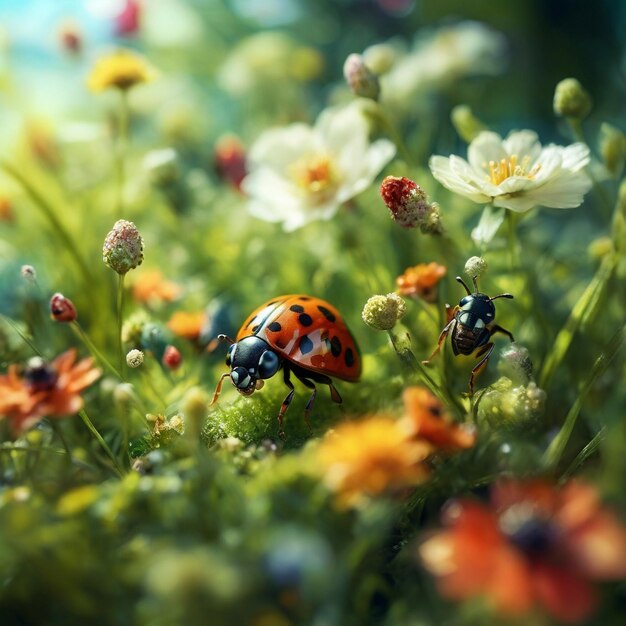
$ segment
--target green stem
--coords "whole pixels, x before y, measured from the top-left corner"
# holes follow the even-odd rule
[[[393,347],[400,360],[407,370],[413,374],[417,375],[423,384],[446,405],[456,412],[459,419],[461,419],[465,416],[466,412],[454,397],[448,392],[446,388],[436,383],[434,379],[431,377],[422,363],[418,361],[410,347],[410,337],[402,325],[398,324],[388,332]]]
[[[11,177],[20,184],[49,222],[53,229],[61,240],[68,251],[73,257],[84,278],[87,283],[92,283],[92,278],[88,267],[78,250],[77,246],[72,237],[58,218],[53,207],[44,197],[21,173],[6,162],[2,161],[0,167]]]
[[[118,462],[115,456],[88,416],[84,409],[83,409],[78,413],[84,423],[99,443],[112,462],[115,470],[119,477],[123,477],[123,471]]]
[[[570,347],[575,335],[593,316],[603,293],[607,286],[616,266],[617,260],[613,254],[605,256],[597,272],[573,308],[565,324],[559,332],[545,361],[539,379],[539,386],[545,389],[549,384],[554,373],[562,361]]]
[[[379,103],[376,109],[376,116],[386,133],[397,148],[399,153],[407,164],[411,165],[413,162],[413,158],[411,154],[398,131],[397,132],[395,126],[390,122]]]
[[[105,367],[115,376],[120,379],[123,379],[120,373],[98,349],[86,333],[78,323],[76,320],[70,324],[73,331],[86,346],[90,353]]]
[[[42,354],[35,345],[19,328],[11,318],[4,315],[0,314],[0,318],[7,322],[19,336],[33,351],[33,352],[39,356],[42,356]]]
[[[506,209],[507,231],[509,258],[509,270],[513,271],[519,267],[519,259],[516,232],[517,216],[514,212]]]
[[[124,206],[124,190],[126,178],[126,160],[128,149],[129,138],[130,114],[129,102],[127,90],[122,89],[120,92],[120,106],[118,123],[119,125],[116,150],[117,172],[117,200],[116,204],[118,213],[122,213]]]
[[[53,430],[61,442],[63,448],[65,452],[66,458],[68,465],[71,465],[72,461],[72,455],[70,449],[60,426],[53,418],[49,420]]]
[[[585,399],[587,395],[597,380],[604,372],[622,347],[626,334],[626,326],[624,326],[612,337],[605,349],[596,360],[588,377],[568,413],[561,428],[549,446],[544,456],[544,465],[551,468],[555,468],[560,460],[571,435]]]
[[[563,474],[560,480],[565,481],[587,461],[587,459],[595,453],[606,436],[606,427],[602,427],[598,432],[581,451],[576,457],[567,470]]]
[[[118,274],[117,306],[117,335],[119,366],[119,372],[124,372],[124,360],[122,336],[123,315],[124,297],[124,280],[125,274]],[[122,376],[119,377],[123,380]]]

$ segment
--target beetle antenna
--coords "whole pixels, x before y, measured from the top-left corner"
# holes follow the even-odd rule
[[[503,293],[490,298],[489,299],[490,301],[494,300],[498,298],[505,298],[512,299],[515,297],[511,294],[509,293]]]
[[[464,281],[460,276],[457,276],[456,279],[460,284],[462,284],[466,291],[468,295],[471,295],[471,292],[467,285]]]
[[[218,334],[217,336],[217,340],[221,342],[226,341],[230,344],[232,345],[232,344],[236,343],[233,339],[224,334]]]
[[[475,293],[478,293],[477,278],[478,278],[477,276],[473,276],[472,279],[475,290]]]

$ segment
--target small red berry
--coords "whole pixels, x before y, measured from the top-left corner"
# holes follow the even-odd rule
[[[77,318],[77,311],[75,306],[72,301],[60,293],[56,293],[51,297],[50,304],[50,310],[52,318],[56,321],[66,323],[75,321]]]
[[[176,347],[172,345],[168,345],[165,349],[162,359],[162,362],[164,366],[172,370],[176,370],[180,365],[182,361],[182,356],[180,352]]]

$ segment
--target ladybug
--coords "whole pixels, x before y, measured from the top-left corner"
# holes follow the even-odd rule
[[[262,387],[265,380],[273,376],[282,368],[284,382],[290,390],[282,404],[278,415],[279,433],[283,437],[282,425],[283,418],[293,398],[295,390],[290,378],[291,373],[313,392],[305,408],[305,419],[307,423],[317,392],[315,383],[328,384],[332,401],[342,403],[341,396],[333,384],[332,377],[351,382],[357,382],[361,373],[361,362],[359,350],[354,339],[337,309],[322,299],[305,295],[285,295],[271,299],[252,312],[240,329],[235,340],[221,334],[217,338],[231,343],[226,358],[226,364],[231,370],[223,374],[218,382],[211,405],[217,401],[224,380],[228,375],[236,389],[244,396],[249,396]]]
[[[498,298],[513,299],[513,294],[506,293],[491,297],[478,291],[477,278],[473,276],[474,294],[460,276],[456,276],[456,280],[463,285],[467,293],[454,308],[446,305],[447,318],[448,322],[441,332],[435,349],[429,358],[421,363],[427,364],[437,355],[447,335],[451,332],[451,345],[455,356],[459,354],[470,355],[476,350],[476,358],[482,357],[478,364],[472,369],[469,384],[469,397],[473,396],[474,390],[474,379],[486,365],[489,358],[494,348],[494,343],[490,341],[492,335],[497,332],[505,333],[513,343],[514,338],[511,332],[494,323],[496,311],[492,301]]]

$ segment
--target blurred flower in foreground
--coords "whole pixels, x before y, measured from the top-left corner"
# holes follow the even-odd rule
[[[400,295],[407,297],[417,297],[429,302],[434,302],[437,298],[437,286],[441,279],[445,276],[447,271],[446,267],[435,262],[419,264],[415,266],[407,268],[401,276],[397,277],[396,282]]]
[[[474,445],[476,438],[473,428],[455,423],[442,404],[430,391],[421,387],[407,387],[403,393],[405,413],[400,422],[412,436],[427,441],[439,450],[450,452],[470,448]]]
[[[386,176],[381,184],[380,193],[382,198],[390,213],[392,219],[401,226],[405,228],[414,228],[419,227],[423,234],[441,234],[443,229],[441,224],[439,206],[435,203],[431,203],[427,200],[427,196],[423,189],[413,181],[405,177]]]
[[[495,75],[503,69],[506,58],[506,41],[504,36],[481,23],[472,21],[465,21],[454,25],[442,27],[434,31],[428,31],[418,37],[414,51],[399,60],[388,73],[381,77],[383,99],[407,104],[413,95],[448,86],[466,76],[479,75]]]
[[[293,231],[316,219],[328,220],[334,216],[340,205],[365,190],[395,154],[395,146],[384,138],[371,143],[368,138],[369,130],[367,121],[355,102],[352,106],[324,110],[313,127],[300,123],[283,128],[269,130],[262,134],[250,149],[248,161],[249,173],[243,181],[242,189],[249,197],[249,210],[252,215],[263,220],[283,223],[284,230]]]
[[[596,592],[590,581],[626,578],[626,531],[612,513],[602,507],[594,488],[581,482],[570,482],[561,490],[541,481],[523,482],[510,481],[497,484],[492,491],[491,506],[468,500],[450,502],[443,510],[443,521],[447,529],[437,532],[422,543],[419,551],[426,568],[437,577],[441,593],[450,599],[461,600],[483,595],[497,613],[512,616],[526,614],[538,605],[559,621],[574,623],[584,620],[592,614],[597,601]]]
[[[368,497],[380,495],[384,492],[399,490],[426,480],[429,472],[424,462],[432,450],[431,446],[425,441],[414,440],[398,421],[390,417],[380,416],[373,416],[358,422],[342,424],[325,436],[317,451],[317,463],[323,474],[325,483],[331,491],[335,492],[341,505],[346,506],[357,506],[366,501]]]
[[[315,467],[321,470],[325,484],[337,495],[340,506],[358,506],[367,502],[368,498],[398,491],[426,481],[431,473],[430,458],[438,452],[451,452],[469,448],[475,444],[474,432],[453,422],[438,399],[425,389],[411,386],[403,393],[404,415],[400,420],[386,415],[375,415],[357,422],[345,423],[328,433],[318,447]]]
[[[110,88],[115,88],[125,91],[136,85],[151,81],[156,75],[156,71],[143,56],[129,49],[120,49],[103,56],[96,61],[87,79],[87,85],[90,90],[97,93]]]
[[[590,161],[589,148],[582,142],[563,147],[552,144],[542,148],[534,131],[512,131],[504,141],[496,132],[482,131],[468,146],[468,161],[454,155],[448,157],[432,156],[429,163],[433,176],[445,187],[478,203],[491,203],[497,207],[504,207],[516,212],[525,212],[539,205],[554,208],[573,208],[581,205],[584,196],[591,187],[591,181],[584,170]]]
[[[21,375],[17,364],[10,365],[6,375],[0,375],[0,419],[7,418],[14,433],[19,433],[31,427],[45,417],[61,417],[77,413],[84,406],[80,393],[100,377],[101,371],[93,366],[93,358],[86,358],[76,363],[76,351],[72,349],[62,353],[49,364],[38,357],[31,358]]]
[[[133,297],[137,302],[150,305],[154,305],[163,302],[170,302],[174,300],[181,294],[182,290],[180,286],[176,283],[165,279],[161,271],[156,269],[142,271],[135,281],[132,288]]]

